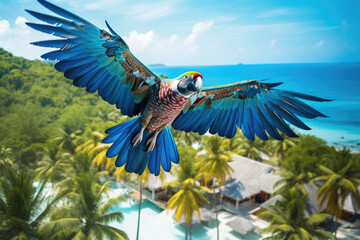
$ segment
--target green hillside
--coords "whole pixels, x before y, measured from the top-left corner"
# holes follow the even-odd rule
[[[19,154],[26,152],[31,155],[37,149],[42,147],[44,143],[48,142],[55,136],[59,135],[59,131],[63,130],[68,133],[72,133],[78,130],[84,131],[86,124],[93,122],[93,118],[99,115],[99,111],[106,112],[116,109],[105,102],[96,94],[87,93],[84,89],[78,88],[72,85],[72,81],[63,77],[63,73],[56,71],[51,64],[44,63],[38,60],[33,61],[23,58],[14,56],[0,47],[0,145],[6,148],[12,148],[14,153]]]

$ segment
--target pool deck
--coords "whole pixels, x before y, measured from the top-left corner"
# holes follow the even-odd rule
[[[260,237],[259,230],[268,226],[269,224],[253,215],[259,208],[259,204],[248,202],[241,204],[237,208],[225,202],[221,202],[218,206],[217,210],[218,212],[219,226],[221,238],[227,240],[234,239],[259,240],[269,236],[261,235]],[[158,225],[162,225],[167,228],[159,228],[158,231],[162,230],[162,231],[166,230],[172,232],[176,232],[176,239],[182,239],[181,235],[184,230],[183,224],[176,223],[173,218],[173,210],[166,210],[166,203],[159,201],[150,193],[143,189],[142,199],[153,203],[158,210],[163,211],[155,213],[148,212],[149,215],[155,215],[150,218],[157,222]],[[244,236],[240,235],[231,229],[231,228],[225,224],[238,216],[244,216],[251,219],[251,221],[256,228],[255,233],[250,233]],[[338,228],[337,235],[338,239],[345,240],[353,240],[360,239],[360,221],[355,223],[349,223],[345,222]],[[193,239],[198,239],[197,237],[202,237],[206,236],[206,239],[216,239],[217,231],[215,221],[214,221],[209,225],[205,225],[198,223],[193,226]],[[139,187],[133,183],[128,183],[122,182],[117,185],[120,189],[113,189],[115,195],[126,195],[134,201],[138,202],[140,199]],[[140,239],[151,239],[150,235],[144,236]],[[169,238],[172,233],[169,233]]]
[[[133,200],[138,201],[140,200],[140,195],[139,188],[136,184],[123,181],[120,182],[120,185],[125,187],[128,189],[126,195],[132,198]],[[143,188],[142,195],[142,199],[144,200],[146,199],[151,202],[158,206],[160,209],[165,210],[167,207],[166,203],[159,201],[155,198],[153,198],[152,194],[148,192]]]
[[[142,199],[153,203],[154,210],[149,209],[149,205],[145,204],[143,211],[141,223],[143,229],[148,230],[146,235],[141,235],[141,239],[153,239],[156,233],[162,232],[160,235],[166,239],[183,239],[185,229],[183,225],[174,221],[173,217],[174,211],[172,210],[167,210],[165,205],[155,199],[152,199],[152,195],[148,193],[144,190]],[[225,209],[220,205],[218,209],[218,214],[220,234],[220,239],[231,240],[241,239],[242,240],[258,240],[262,238],[261,236],[257,235],[257,230],[244,236],[240,235],[231,229],[231,228],[225,224],[233,219],[238,215]],[[217,235],[217,230],[215,221],[213,221],[209,224],[202,224],[194,219],[197,224],[194,224],[192,228],[192,233],[193,239],[204,239],[215,240]],[[138,186],[135,184],[125,184],[121,183],[118,185],[119,189],[114,189],[114,193],[117,194],[127,195],[132,204],[132,205],[140,200],[140,195]],[[133,222],[136,218],[137,214],[137,210],[132,213],[126,213],[131,215],[126,215],[125,218],[129,220],[120,225],[116,224],[121,230],[123,228],[128,230],[129,237],[134,237],[134,233],[131,229],[132,225],[127,227],[128,221]],[[267,225],[267,223],[262,221],[251,215],[252,222],[257,227],[263,227]],[[243,207],[248,210],[254,208],[249,208],[245,206],[239,206],[239,213]],[[156,209],[162,209],[161,212],[152,212]],[[151,228],[151,234],[149,232]]]
[[[127,193],[127,196],[131,197],[132,199],[136,201],[140,201],[140,194],[139,192],[135,192],[133,193]],[[147,197],[143,195],[141,197],[142,201],[143,200],[147,199]]]

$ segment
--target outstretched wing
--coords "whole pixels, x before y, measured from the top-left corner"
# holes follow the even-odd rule
[[[59,48],[58,50],[46,53],[41,57],[45,59],[56,60],[55,68],[59,71],[64,72],[65,77],[72,79],[75,86],[82,87],[86,87],[86,91],[93,92],[98,91],[99,95],[105,100],[111,104],[116,104],[117,108],[121,109],[121,113],[130,117],[138,114],[142,112],[151,93],[151,86],[161,83],[161,79],[139,61],[130,51],[128,46],[123,39],[112,30],[110,26],[106,23],[109,29],[112,34],[98,28],[89,22],[72,13],[44,0],[38,0],[42,5],[63,18],[61,18],[27,10],[31,15],[49,24],[26,23],[27,25],[39,31],[57,36],[63,39],[35,42],[31,44],[43,47]]]
[[[283,140],[277,129],[291,137],[298,137],[284,120],[300,128],[308,130],[311,129],[295,116],[297,115],[306,118],[327,117],[298,99],[302,99],[321,102],[329,100],[308,95],[274,88],[283,83],[263,83],[258,80],[249,80],[221,86],[204,88],[199,96],[189,108],[184,110],[175,120],[172,125],[174,129],[180,130],[197,132],[202,135],[208,131],[212,134],[217,134],[231,138],[235,135],[238,127],[242,130],[243,134],[250,140],[255,140],[255,135],[264,140],[268,140],[268,134],[275,139]]]

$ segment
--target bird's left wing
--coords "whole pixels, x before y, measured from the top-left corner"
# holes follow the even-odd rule
[[[197,132],[201,135],[208,131],[212,134],[217,134],[231,138],[235,135],[238,126],[249,140],[255,140],[255,134],[260,138],[264,140],[268,139],[267,134],[276,139],[283,140],[277,129],[291,137],[297,136],[288,125],[287,122],[292,124],[300,128],[310,130],[296,115],[307,118],[324,117],[326,116],[299,100],[302,99],[321,102],[330,100],[290,91],[275,89],[274,88],[282,83],[267,83],[257,80],[249,80],[221,86],[204,88],[193,104],[184,109],[182,113],[176,118],[172,125],[174,129],[180,130]]]
[[[65,77],[72,79],[75,86],[82,87],[86,87],[86,91],[93,92],[98,91],[99,95],[105,100],[111,104],[116,104],[117,108],[121,109],[122,114],[132,117],[142,112],[151,93],[151,86],[157,85],[161,82],[160,78],[138,60],[130,51],[128,46],[122,38],[112,30],[110,26],[106,23],[111,34],[104,30],[98,28],[89,22],[74,14],[55,5],[44,0],[38,0],[42,5],[63,18],[61,18],[27,10],[31,15],[49,24],[26,23],[27,25],[39,31],[62,38],[58,40],[51,40],[36,42],[32,43],[38,46],[56,48],[60,49],[42,55],[42,58],[57,61],[55,68],[64,73]]]

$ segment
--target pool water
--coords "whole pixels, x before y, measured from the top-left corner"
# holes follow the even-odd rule
[[[155,204],[145,199],[142,203],[140,226],[140,235],[139,239],[144,240],[151,240],[155,239],[168,240],[184,239],[185,233],[185,229],[180,225],[176,223],[172,218],[172,212],[165,210],[159,210]],[[138,202],[125,195],[125,187],[121,187],[114,190],[111,197],[122,195],[128,200],[122,202],[116,207],[111,210],[115,211],[119,211],[123,213],[124,219],[121,223],[117,222],[112,222],[110,225],[124,231],[128,234],[129,239],[136,239],[138,208]],[[244,239],[238,233],[231,231],[233,230],[224,224],[233,216],[225,211],[219,213],[219,217],[220,223],[219,227],[220,231],[220,239],[230,240],[234,239],[259,240],[261,237],[255,234],[247,234]],[[192,230],[192,239],[207,240],[216,239],[216,224],[214,223],[210,226],[199,225]]]

